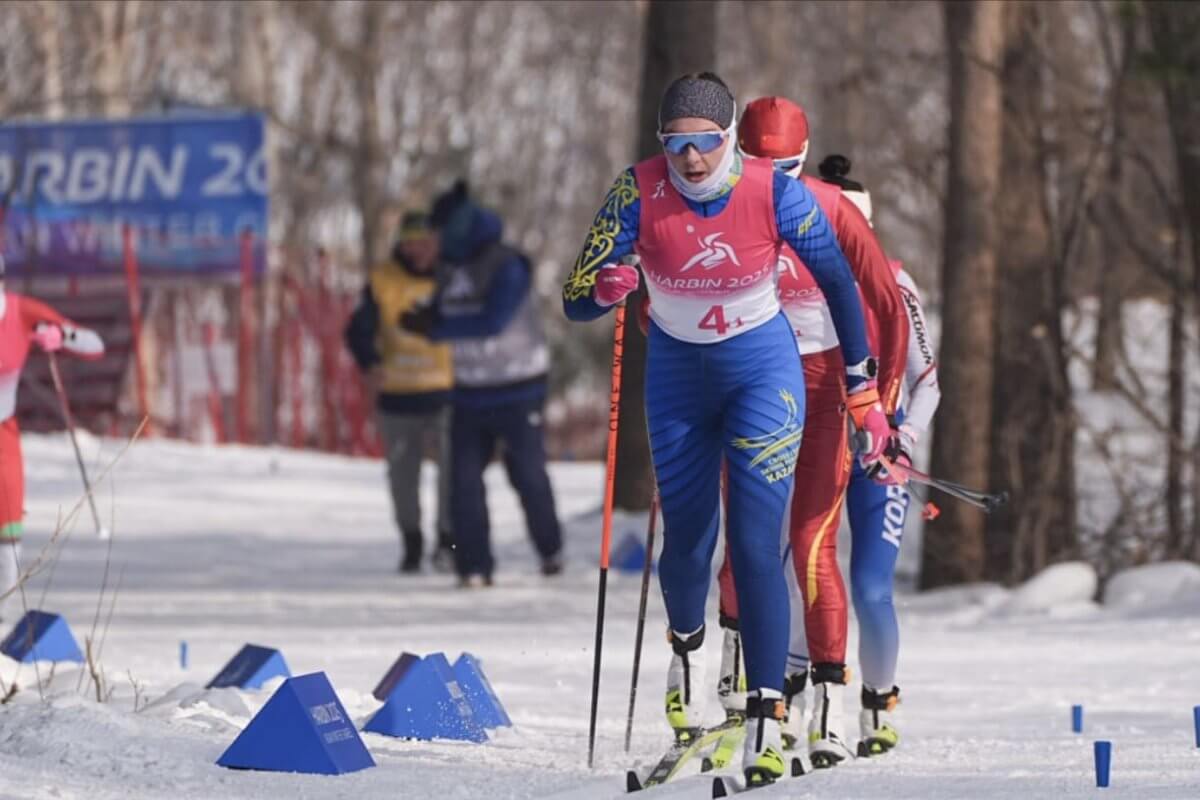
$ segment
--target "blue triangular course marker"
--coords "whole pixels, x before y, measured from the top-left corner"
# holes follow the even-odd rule
[[[66,661],[83,663],[84,657],[65,619],[56,614],[30,609],[0,644],[0,653],[20,662],[27,663],[35,661]]]
[[[488,740],[486,731],[476,718],[443,653],[435,653],[412,664],[397,683],[384,705],[368,721],[362,730],[391,736],[424,740],[446,739],[482,742]]]
[[[373,767],[375,763],[324,673],[319,672],[291,678],[285,681],[216,762],[220,766],[230,768],[336,775]]]
[[[229,687],[249,689],[258,689],[269,680],[277,676],[290,677],[291,673],[279,650],[247,643],[204,688],[224,688]]]
[[[646,553],[642,539],[632,532],[628,532],[620,541],[611,553],[610,566],[619,571],[640,573],[644,568]],[[652,572],[657,572],[656,562],[652,562]]]
[[[512,722],[487,678],[480,662],[474,655],[463,652],[453,666],[453,671],[459,685],[471,706],[476,720],[487,729],[502,727],[512,727]]]
[[[381,680],[372,693],[375,698],[380,701],[386,701],[399,681],[413,665],[421,660],[419,656],[404,651]]]

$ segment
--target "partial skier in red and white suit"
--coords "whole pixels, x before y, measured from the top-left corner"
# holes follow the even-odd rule
[[[802,617],[808,648],[790,646],[785,691],[786,704],[802,696],[811,671],[819,714],[814,714],[808,735],[809,752],[815,766],[831,766],[852,755],[842,725],[842,696],[849,678],[846,660],[848,617],[847,594],[837,561],[837,533],[853,458],[847,431],[847,416],[856,417],[855,398],[846,394],[841,350],[824,297],[800,259],[785,246],[779,264],[779,298],[797,339],[805,375],[807,417],[796,468],[799,490],[793,494],[789,527],[791,555],[802,596],[803,614],[792,614],[795,629]],[[893,270],[867,219],[838,186],[800,175],[808,149],[808,124],[803,108],[783,97],[765,97],[749,103],[737,129],[739,146],[747,155],[773,159],[775,170],[801,180],[810,190],[829,219],[860,290],[868,318],[868,336],[879,345],[878,383],[880,400],[887,415],[894,413],[905,371],[909,325]],[[722,626],[726,629],[719,692],[727,708],[738,705],[738,608],[728,559],[720,572]],[[785,745],[795,747],[801,738],[799,709],[790,709],[784,729]]]
[[[42,351],[51,353],[60,351],[89,360],[99,359],[104,353],[104,346],[98,334],[75,324],[44,303],[29,297],[5,291],[3,287],[4,263],[0,257],[0,617],[16,589],[20,568],[20,544],[23,532],[24,474],[19,428],[15,414],[17,390],[21,374],[32,344],[36,343]]]

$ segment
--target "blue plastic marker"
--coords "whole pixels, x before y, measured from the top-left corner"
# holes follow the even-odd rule
[[[180,663],[181,669],[187,669],[188,665],[188,645],[186,641],[180,641]]]
[[[1081,733],[1083,726],[1083,705],[1073,705],[1071,709],[1071,719],[1072,731],[1075,733]]]
[[[1200,705],[1194,707],[1193,713],[1196,747],[1200,749]]]
[[[1096,741],[1094,744],[1094,753],[1096,780],[1097,787],[1105,788],[1109,787],[1112,746],[1111,742],[1107,741]]]

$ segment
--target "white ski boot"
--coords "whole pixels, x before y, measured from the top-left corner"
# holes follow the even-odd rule
[[[844,734],[843,711],[843,697],[849,677],[849,671],[844,664],[821,663],[813,665],[812,676],[814,687],[814,699],[811,718],[809,722],[809,752],[813,767],[818,769],[832,767],[843,761],[854,758],[854,753],[848,745]]]
[[[784,714],[783,698],[780,692],[767,689],[761,689],[749,693],[746,708],[746,734],[743,749],[743,769],[747,788],[770,784],[783,777],[785,773],[781,725]]]
[[[790,751],[795,750],[805,739],[804,733],[806,720],[807,702],[806,688],[809,675],[807,671],[793,673],[786,678],[783,697],[785,706],[785,716],[782,723],[782,737],[785,750]]]
[[[895,713],[899,704],[899,688],[894,686],[890,691],[881,693],[873,690],[864,685],[862,689],[860,720],[861,739],[858,746],[858,756],[865,757],[880,755],[889,751],[898,744],[899,736],[895,721]]]
[[[704,671],[704,658],[701,649],[706,628],[702,627],[689,634],[680,634],[674,631],[668,631],[668,639],[674,652],[668,670],[665,706],[668,723],[674,731],[677,743],[686,743],[692,740],[701,729],[703,716],[702,691]]]
[[[745,712],[747,695],[740,637],[736,621],[721,615],[721,625],[723,632],[722,653],[717,691],[719,701],[726,714],[725,725],[728,729],[721,737],[711,755],[702,762],[702,772],[724,768],[733,760],[744,739],[745,729]]]
[[[744,716],[747,696],[745,678],[739,631],[734,627],[727,627],[723,619],[723,641],[717,692],[719,700],[728,718],[735,715]]]

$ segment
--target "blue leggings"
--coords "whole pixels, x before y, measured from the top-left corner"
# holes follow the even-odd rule
[[[646,405],[650,441],[665,528],[660,566],[660,582],[671,629],[688,634],[703,626],[712,562],[718,532],[721,459],[728,462],[727,536],[736,585],[748,688],[782,690],[788,641],[789,613],[783,554],[793,473],[803,428],[805,391],[800,359],[790,327],[782,313],[756,329],[714,344],[693,344],[677,341],[652,324],[649,338],[646,375]]]
[[[851,589],[852,601],[859,627],[859,658],[865,686],[885,693],[894,686],[899,646],[899,629],[893,599],[893,587],[895,568],[910,500],[907,490],[901,487],[881,485],[868,478],[856,461],[847,492],[847,509],[852,532],[851,571]]]

